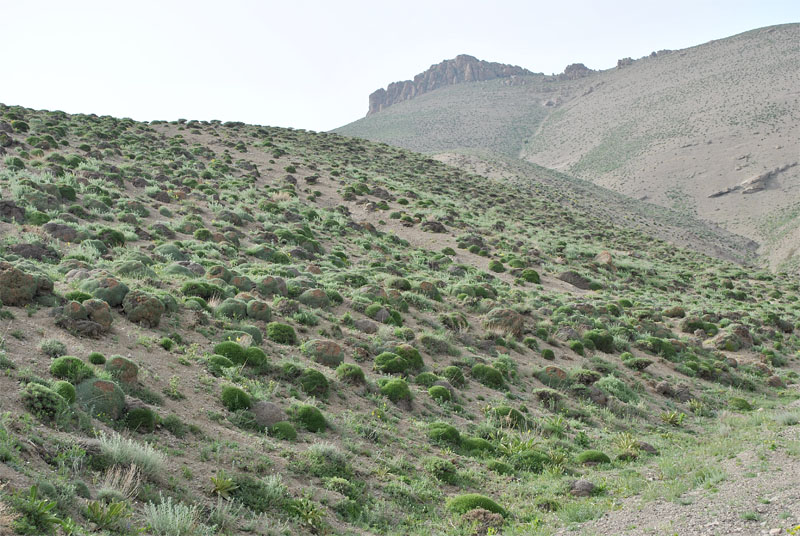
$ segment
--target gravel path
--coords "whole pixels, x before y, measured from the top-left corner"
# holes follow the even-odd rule
[[[716,491],[700,488],[688,492],[681,497],[682,504],[660,500],[643,503],[639,496],[621,500],[621,508],[606,513],[603,517],[583,525],[578,531],[566,529],[557,534],[633,536],[637,535],[662,536],[785,535],[789,529],[800,524],[800,449],[797,442],[800,437],[800,425],[781,430],[779,444],[791,447],[768,450],[766,456],[750,451],[721,463],[728,477],[716,487]],[[744,516],[757,518],[748,520]]]

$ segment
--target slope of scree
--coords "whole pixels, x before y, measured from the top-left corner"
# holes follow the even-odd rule
[[[0,530],[29,534],[77,533],[224,534],[548,534],[598,518],[630,496],[657,503],[700,493],[726,476],[715,471],[721,460],[764,445],[764,434],[793,431],[797,411],[775,412],[795,397],[798,310],[795,278],[748,268],[679,248],[550,195],[548,190],[477,175],[401,149],[337,135],[211,121],[141,122],[0,105],[0,384]],[[772,450],[789,453],[792,444],[775,439]]]
[[[777,269],[797,269],[796,245],[800,228],[797,179],[799,174],[800,102],[796,89],[800,83],[800,23],[763,28],[681,50],[663,50],[638,60],[622,59],[617,68],[586,73],[578,78],[531,75],[441,88],[339,128],[334,132],[384,142],[431,154],[474,148],[531,162],[714,223],[759,243],[761,256]]]

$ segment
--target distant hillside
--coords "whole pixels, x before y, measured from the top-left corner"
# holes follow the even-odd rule
[[[638,60],[622,58],[615,69],[572,76],[546,77],[539,74],[440,88],[335,130],[339,133],[367,138],[429,153],[477,150],[484,156],[515,157],[608,187],[621,193],[711,221],[758,242],[765,257],[774,266],[794,267],[796,239],[800,238],[800,200],[798,187],[800,150],[800,24],[790,24],[764,28],[679,51],[660,51]]]
[[[452,60],[446,60],[432,66],[426,71],[415,76],[413,80],[409,80],[391,83],[386,89],[378,89],[370,95],[368,115],[376,113],[394,104],[408,100],[427,92],[443,87],[460,83],[482,81],[534,74],[529,71],[520,67],[490,62],[482,61],[468,55],[460,55]]]

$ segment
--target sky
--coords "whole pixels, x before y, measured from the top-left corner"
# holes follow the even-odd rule
[[[0,0],[0,103],[32,108],[133,118],[137,120],[212,119],[322,131],[336,128],[366,115],[369,93],[394,81],[409,79],[433,64],[465,53],[489,61],[513,64],[548,74],[561,72],[570,63],[581,62],[594,69],[612,68],[620,57],[641,57],[655,50],[685,48],[764,26],[800,21],[800,0],[593,1],[589,0],[553,1],[406,0],[401,2],[286,0],[282,1],[204,0],[74,1]]]

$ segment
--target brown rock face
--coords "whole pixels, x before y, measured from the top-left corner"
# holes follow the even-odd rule
[[[412,99],[421,94],[446,86],[466,82],[483,81],[516,76],[535,74],[523,68],[499,63],[482,61],[468,55],[459,55],[455,59],[447,60],[432,66],[426,71],[415,76],[413,80],[409,80],[391,83],[386,89],[381,88],[369,95],[369,110],[367,116],[376,113],[396,103]]]

